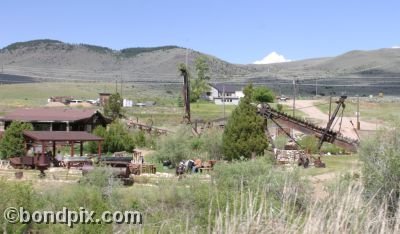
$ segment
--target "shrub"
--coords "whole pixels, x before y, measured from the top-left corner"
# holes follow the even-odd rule
[[[261,87],[256,87],[254,90],[253,97],[253,101],[260,103],[269,103],[274,102],[275,96],[275,95],[271,90],[266,87],[260,86]]]
[[[15,121],[10,124],[10,125],[5,131],[4,135],[1,139],[0,144],[0,157],[2,158],[6,158],[18,156],[23,156],[25,153],[25,147],[23,133],[24,130],[32,130],[33,128],[31,124],[29,123],[24,123],[16,121]]]
[[[279,149],[284,149],[284,148],[288,141],[288,137],[284,135],[279,135],[275,138],[274,143],[276,148]]]
[[[28,183],[22,182],[21,183],[9,182],[2,178],[0,178],[0,186],[1,190],[0,195],[0,210],[2,213],[9,207],[17,207],[15,208],[24,207],[26,211],[32,212],[39,208],[36,201],[39,197],[35,195],[32,185]],[[14,223],[16,224],[7,223],[3,217],[0,220],[0,227],[2,232],[7,233],[24,233],[28,230],[29,226],[28,224]]]
[[[123,151],[132,152],[135,146],[133,138],[129,132],[123,124],[117,120],[110,124],[107,130],[103,127],[99,126],[95,128],[96,129],[92,132],[96,135],[104,138],[104,141],[102,145],[102,152],[109,152],[113,153],[114,152]],[[88,147],[91,153],[97,153],[97,143],[93,142],[90,142]]]
[[[161,137],[159,142],[157,145],[157,151],[154,155],[158,161],[171,160],[172,163],[175,164],[179,163],[182,160],[191,158],[192,154],[191,145],[191,141],[193,137],[192,133],[191,133],[190,129],[186,128],[181,128],[174,134],[170,134],[166,136]]]
[[[399,201],[400,189],[400,183],[399,185],[400,177],[400,130],[398,125],[393,127],[391,130],[381,131],[371,138],[362,142],[360,150],[360,158],[363,163],[362,170],[364,186],[365,186],[365,194],[367,198],[374,198],[379,204],[387,200],[390,210],[394,212],[397,208],[397,205]]]
[[[311,153],[314,154],[318,152],[318,140],[316,137],[309,135],[302,137],[298,142],[301,146],[307,153]]]
[[[276,105],[277,110],[280,112],[284,111],[283,110],[283,105],[279,103]]]
[[[202,143],[200,149],[202,152],[206,152],[209,158],[210,159],[214,159],[219,160],[223,158],[223,144],[222,137],[223,131],[216,129],[209,129],[206,131],[204,131],[200,137]]]

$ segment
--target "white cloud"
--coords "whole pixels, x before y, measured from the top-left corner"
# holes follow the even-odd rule
[[[276,63],[289,62],[292,60],[287,59],[282,55],[281,55],[274,51],[269,54],[262,59],[254,62],[253,64],[267,64]]]
[[[396,46],[392,46],[392,49],[400,49],[400,46],[398,45],[394,45]]]

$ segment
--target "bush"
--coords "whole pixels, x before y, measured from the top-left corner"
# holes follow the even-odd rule
[[[274,102],[275,96],[275,95],[271,90],[266,87],[261,86],[254,89],[253,100],[254,101],[260,103],[270,103]]]
[[[110,124],[107,130],[103,127],[100,126],[95,129],[93,133],[96,135],[104,138],[104,141],[102,145],[102,152],[109,152],[111,153],[115,152],[122,151],[132,152],[135,146],[133,138],[129,132],[123,124],[117,120]],[[88,147],[91,153],[97,153],[97,143],[91,142]]]
[[[367,198],[374,198],[380,204],[387,200],[390,210],[394,212],[397,208],[400,192],[400,156],[400,130],[398,125],[393,128],[393,129],[385,131],[381,131],[375,136],[367,140],[363,141],[360,150],[360,158],[363,163],[362,166],[363,181],[365,188],[365,194]]]
[[[2,159],[11,157],[20,156],[24,156],[25,152],[25,147],[23,133],[24,130],[32,130],[33,128],[31,124],[29,123],[24,123],[16,121],[15,121],[11,123],[9,127],[5,130],[4,135],[1,139],[0,144],[0,156]]]
[[[212,159],[219,160],[223,158],[223,144],[222,137],[223,131],[216,129],[207,129],[209,130],[203,132],[201,136],[200,135],[201,145],[200,150],[208,155],[208,159]]]
[[[284,111],[283,110],[283,105],[279,103],[276,105],[277,110],[280,112]]]
[[[288,141],[288,137],[284,135],[280,135],[276,136],[276,137],[274,141],[275,147],[278,149],[284,149],[284,148]]]
[[[302,137],[298,142],[303,149],[308,153],[309,153],[313,154],[318,153],[318,140],[316,137],[309,135]]]
[[[28,183],[22,182],[9,182],[2,178],[0,178],[0,186],[1,190],[0,195],[0,210],[2,213],[9,207],[17,207],[15,208],[24,207],[26,211],[32,212],[39,208],[36,201],[40,198],[34,193],[32,185]],[[29,229],[29,224],[22,224],[17,222],[16,224],[7,223],[3,217],[0,217],[0,223],[1,231],[5,233],[24,233]]]
[[[170,134],[166,136],[161,137],[159,142],[157,145],[157,150],[154,154],[155,158],[159,161],[170,160],[173,164],[177,164],[182,160],[191,158],[193,154],[192,153],[192,148],[191,143],[193,136],[189,128],[181,128],[174,134]]]

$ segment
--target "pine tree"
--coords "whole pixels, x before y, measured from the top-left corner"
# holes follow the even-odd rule
[[[248,85],[244,91],[245,97],[241,99],[238,107],[233,111],[231,116],[229,119],[223,134],[223,147],[225,158],[228,160],[240,159],[241,157],[250,158],[253,152],[254,154],[259,155],[263,153],[264,149],[266,149],[268,145],[267,139],[265,135],[263,126],[264,120],[256,114],[257,108],[251,104],[251,102],[253,91],[253,85]]]

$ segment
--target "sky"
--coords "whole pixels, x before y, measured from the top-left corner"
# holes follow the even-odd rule
[[[130,47],[143,47],[169,45],[185,47],[212,55],[232,63],[248,64],[257,61],[270,60],[267,55],[280,61],[305,59],[310,58],[336,56],[351,50],[370,50],[400,46],[400,1],[390,0],[291,0],[196,0],[181,1],[177,0],[115,0],[111,1],[93,0],[66,0],[62,1],[46,0],[2,0],[0,4],[0,49],[15,42],[39,39],[55,39],[70,43],[81,43],[98,45],[118,49]]]

